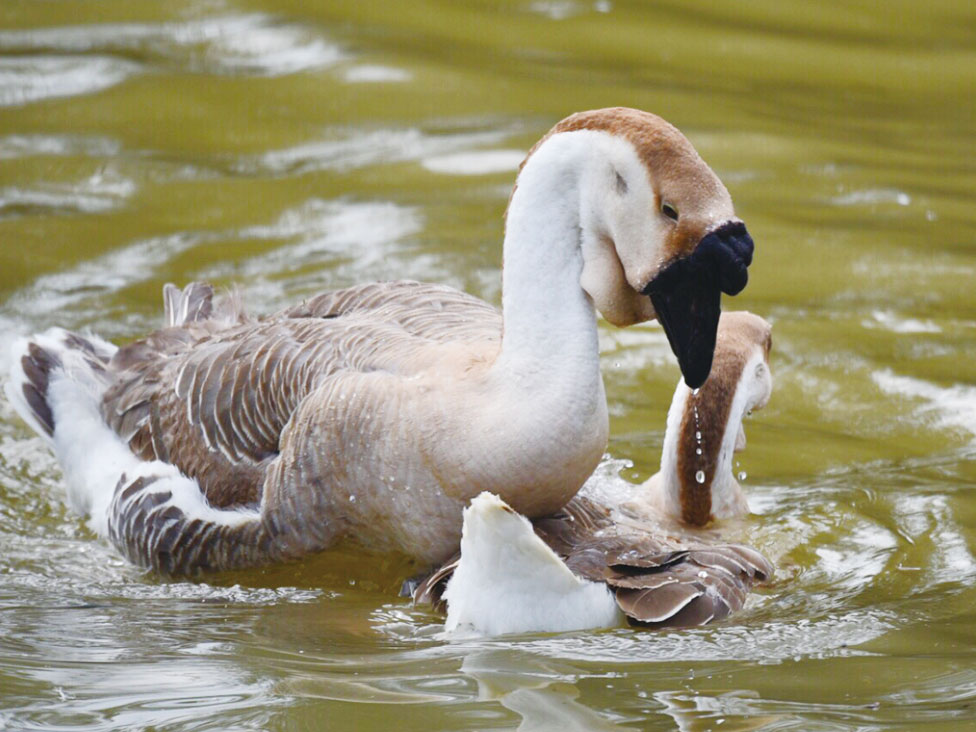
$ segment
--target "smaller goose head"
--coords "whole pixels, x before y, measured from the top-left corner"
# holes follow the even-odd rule
[[[742,420],[749,413],[766,405],[771,397],[772,383],[769,359],[772,342],[770,324],[760,317],[747,312],[724,312],[719,322],[713,366],[709,377],[699,389],[692,390],[679,381],[669,412],[660,472],[649,480],[652,501],[666,514],[689,525],[704,526],[713,520],[748,514],[748,504],[732,470],[733,453],[745,448],[746,443]]]
[[[687,384],[696,389],[706,380],[711,366],[722,293],[735,295],[746,286],[754,245],[742,221],[736,216],[728,190],[678,129],[654,114],[627,108],[610,108],[577,113],[561,121],[536,145],[526,162],[551,139],[575,134],[588,135],[586,145],[592,155],[582,174],[580,223],[583,265],[580,283],[604,318],[620,327],[657,317],[666,333]]]

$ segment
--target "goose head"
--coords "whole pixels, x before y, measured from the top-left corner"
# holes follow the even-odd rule
[[[619,327],[656,318],[664,329],[688,386],[699,388],[709,374],[719,318],[721,293],[735,295],[746,286],[754,245],[742,221],[736,217],[729,192],[680,131],[656,115],[628,108],[613,108],[577,113],[559,122],[530,152],[525,164],[559,138],[581,135],[589,154],[581,170],[579,226],[583,262],[580,285],[607,321]]]
[[[747,312],[727,312],[722,314],[718,327],[713,367],[708,378],[699,389],[693,390],[679,381],[669,412],[660,471],[648,482],[652,502],[665,514],[688,525],[703,526],[713,520],[748,514],[748,504],[732,469],[733,452],[745,449],[746,441],[742,421],[745,416],[767,404],[771,396],[772,382],[769,359],[772,342],[770,325],[763,318]]]

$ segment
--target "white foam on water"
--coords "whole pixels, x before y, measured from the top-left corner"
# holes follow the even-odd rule
[[[580,490],[580,495],[591,499],[603,505],[610,506],[617,506],[632,500],[640,493],[640,486],[631,483],[621,476],[622,472],[633,467],[633,463],[629,460],[605,456]]]
[[[750,604],[745,609],[722,624],[668,632],[636,632],[630,628],[598,633],[576,632],[545,636],[529,635],[486,640],[466,639],[419,649],[414,655],[426,659],[442,656],[452,657],[503,648],[507,651],[523,652],[553,660],[614,665],[624,658],[629,663],[695,662],[730,660],[775,664],[806,656],[819,657],[863,655],[856,647],[875,639],[896,627],[894,615],[884,610],[871,608],[824,615],[818,618],[788,618],[782,621],[763,622],[750,618]],[[403,641],[432,636],[431,626],[391,623],[375,628]]]
[[[318,601],[325,594],[323,590],[284,586],[271,588],[245,587],[238,584],[228,587],[213,586],[205,582],[178,581],[155,584],[128,583],[119,588],[107,588],[113,593],[120,592],[122,597],[135,600],[172,599],[200,602],[218,602],[237,605],[268,606],[284,603],[294,603],[303,604]]]

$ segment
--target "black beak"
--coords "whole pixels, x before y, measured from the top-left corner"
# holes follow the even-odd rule
[[[753,242],[742,222],[729,222],[704,237],[691,254],[668,265],[642,291],[650,298],[678,361],[685,382],[692,389],[700,387],[708,377],[712,362],[720,313],[721,292],[736,296],[746,285],[754,247]]]

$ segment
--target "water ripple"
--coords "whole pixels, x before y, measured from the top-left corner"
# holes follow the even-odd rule
[[[423,166],[432,172],[451,175],[485,175],[503,173],[514,174],[525,157],[525,151],[508,149],[509,150],[495,150],[464,152],[429,157],[423,160]]]
[[[876,384],[886,393],[910,398],[916,402],[915,415],[925,421],[933,421],[939,428],[963,428],[976,438],[976,387],[960,384],[948,387],[944,387],[916,378],[897,374],[889,368],[873,372],[872,377]]]
[[[122,146],[118,141],[107,137],[75,135],[15,134],[0,138],[0,159],[16,159],[37,156],[73,156],[106,157],[120,154]]]
[[[391,247],[421,229],[422,220],[416,209],[387,202],[326,201],[314,199],[282,213],[274,223],[237,229],[189,231],[141,240],[55,273],[44,275],[12,295],[0,310],[0,332],[21,332],[28,328],[49,327],[54,321],[71,328],[98,317],[105,296],[157,276],[162,266],[179,255],[196,247],[218,244],[230,240],[253,239],[266,240],[279,246],[242,263],[224,263],[198,272],[196,276],[204,279],[226,276],[257,278],[255,289],[248,288],[248,307],[256,312],[279,305],[285,289],[283,285],[271,286],[269,275],[306,267],[341,255],[356,256],[356,269],[378,263],[391,253]],[[292,294],[301,283],[293,280],[285,283]],[[66,194],[67,199],[78,205],[78,193]],[[271,288],[262,298],[260,287],[262,283]],[[0,190],[0,211],[4,210],[4,192]],[[90,203],[99,205],[103,200],[95,195]],[[316,272],[314,279],[321,287],[321,272]],[[423,264],[414,262],[418,275]]]
[[[28,55],[0,59],[0,107],[16,107],[48,99],[95,93],[120,83],[138,72],[140,66],[129,61],[101,55],[64,57],[51,55]]]
[[[0,31],[0,51],[21,53],[44,52],[68,68],[78,68],[89,60],[83,56],[58,58],[53,54],[112,54],[131,56],[150,68],[222,75],[278,76],[332,66],[346,57],[339,47],[314,33],[307,27],[282,21],[266,14],[248,14],[159,23],[109,23],[20,30]],[[139,64],[112,58],[113,64],[125,64],[130,74],[139,69]]]
[[[233,169],[243,173],[299,174],[322,170],[347,171],[381,163],[386,164],[401,162],[417,161],[479,146],[495,144],[506,137],[511,131],[498,129],[438,134],[427,133],[418,129],[382,129],[370,131],[354,130],[335,130],[326,133],[328,138],[268,152],[236,162]]]
[[[409,81],[413,78],[412,74],[405,70],[394,67],[371,64],[362,64],[349,67],[343,71],[342,78],[349,83],[400,83]]]
[[[23,215],[37,215],[75,213],[104,213],[119,207],[137,191],[137,184],[133,181],[110,170],[100,172],[80,181],[69,183],[43,183],[30,188],[10,187],[0,189],[0,218]]]

